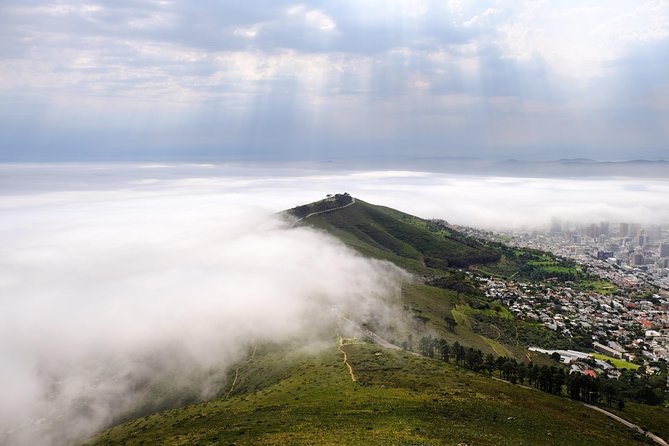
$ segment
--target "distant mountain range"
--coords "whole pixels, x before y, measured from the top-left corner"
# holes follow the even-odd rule
[[[647,160],[643,159],[623,161],[600,161],[582,158],[552,160],[554,161],[533,161],[510,159],[503,161],[494,161],[466,159],[429,158],[413,160],[413,167],[425,170],[473,174],[531,177],[630,177],[653,178],[669,178],[669,160]]]

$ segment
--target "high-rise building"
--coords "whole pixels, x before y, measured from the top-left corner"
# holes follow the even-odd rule
[[[669,243],[661,243],[659,246],[659,256],[662,257],[669,257]]]
[[[619,230],[619,234],[621,237],[625,237],[629,235],[629,224],[627,223],[620,223]]]
[[[657,241],[661,240],[661,226],[655,225],[651,225],[646,228],[646,233],[648,236],[650,241]]]
[[[629,230],[628,235],[634,238],[635,237],[636,237],[641,229],[641,227],[639,224],[635,223],[631,223],[630,225],[629,223]]]
[[[585,235],[591,238],[597,238],[600,234],[600,230],[599,225],[595,224],[591,224],[585,228]]]
[[[602,235],[602,234],[607,235],[609,234],[609,222],[601,222],[599,225],[599,234]]]
[[[637,238],[637,242],[638,246],[642,247],[648,243],[648,234],[647,236],[643,230],[639,234]]]

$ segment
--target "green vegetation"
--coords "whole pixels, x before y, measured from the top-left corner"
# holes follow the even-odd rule
[[[257,365],[276,381],[228,399],[221,399],[156,414],[117,426],[100,434],[90,441],[90,445],[278,444],[360,444],[453,445],[461,443],[483,445],[530,444],[563,445],[643,445],[645,440],[633,431],[598,413],[565,399],[488,378],[452,365],[399,351],[385,350],[373,345],[357,344],[344,346],[358,380],[353,383],[334,345],[320,354],[296,359],[288,365],[282,360],[283,373],[270,371],[276,364],[275,358],[256,357]]]
[[[592,291],[606,295],[613,295],[618,289],[612,282],[591,275],[583,267],[568,259],[559,258],[549,253],[533,249],[522,249],[506,246],[502,244],[493,245],[501,251],[502,255],[498,262],[481,266],[481,271],[494,277],[514,278],[536,282],[545,281],[555,281],[571,283],[574,289],[581,291]]]
[[[599,279],[584,279],[579,281],[576,287],[577,289],[585,291],[593,291],[600,294],[607,295],[611,295],[615,293],[618,289],[613,283],[607,280]]]
[[[323,200],[312,203],[299,206],[289,210],[287,212],[299,218],[304,218],[313,213],[323,212],[341,207],[352,203],[353,199],[347,192],[342,194],[337,194],[329,197]]]
[[[549,329],[540,323],[533,323],[479,311],[470,311],[468,312],[473,322],[473,330],[478,333],[485,335],[497,334],[499,340],[506,344],[525,347],[528,346],[534,346],[553,349],[576,349],[579,345],[574,340],[564,337]]]
[[[500,275],[508,277],[512,275],[518,275],[518,277],[527,280],[537,281],[550,280],[559,280],[563,282],[575,282],[580,280],[586,276],[579,266],[570,260],[558,258],[545,252],[532,249],[520,249],[498,244],[498,249],[504,253],[503,261],[495,265],[489,265],[483,270],[495,275]]]
[[[594,280],[574,264],[540,251],[517,249],[472,239],[440,223],[428,221],[384,207],[371,205],[342,194],[289,211],[299,218],[315,214],[300,223],[327,231],[364,255],[389,261],[414,273],[418,279],[401,287],[405,322],[391,329],[387,339],[409,351],[388,350],[375,345],[349,342],[342,346],[357,380],[353,382],[334,341],[320,353],[307,353],[296,345],[260,346],[232,371],[212,401],[170,410],[115,426],[90,440],[92,445],[326,444],[473,445],[537,444],[602,445],[646,444],[648,439],[610,419],[560,395],[591,401],[624,394],[626,401],[657,397],[656,382],[631,384],[612,389],[609,384],[587,378],[570,379],[550,357],[526,350],[528,344],[550,348],[575,348],[580,339],[567,339],[541,325],[518,320],[499,302],[487,300],[474,276],[458,267],[489,274],[528,280],[571,280],[575,287],[610,288],[606,282]],[[667,411],[646,417],[644,426],[666,437]],[[630,402],[622,411],[643,420],[645,408]],[[529,384],[536,389],[511,384],[500,379]],[[414,350],[432,359],[420,357]],[[629,382],[636,378],[624,375]]]
[[[355,204],[334,212],[316,215],[308,219],[305,223],[328,231],[364,254],[392,261],[400,265],[406,265],[411,271],[425,272],[430,269],[442,270],[451,267],[466,267],[473,264],[483,264],[495,262],[502,256],[497,249],[489,247],[484,243],[465,236],[453,230],[447,230],[437,223],[424,220],[386,207],[376,206],[357,200]]]
[[[648,431],[652,432],[665,440],[669,438],[669,408],[665,407],[650,406],[633,402],[626,402],[623,409],[611,408],[607,409]]]
[[[623,370],[621,369],[639,370],[639,365],[628,362],[624,360],[615,358],[599,353],[591,353],[594,358],[609,362],[617,368]]]
[[[499,243],[474,240],[439,222],[425,220],[391,209],[356,200],[354,204],[335,211],[312,216],[303,223],[329,232],[363,254],[390,261],[424,278],[425,284],[408,284],[403,287],[403,305],[412,318],[409,323],[414,333],[401,333],[396,336],[410,343],[409,335],[420,337],[429,332],[443,337],[449,342],[457,341],[488,353],[509,355],[519,359],[527,359],[526,347],[532,345],[547,348],[589,348],[592,342],[590,333],[573,332],[573,337],[568,338],[548,329],[541,324],[517,320],[501,303],[488,300],[482,292],[478,280],[472,275],[452,267],[461,265],[485,275],[511,277],[521,280],[536,281],[560,280],[573,282],[573,288],[614,291],[611,283],[592,277],[580,266],[569,260],[559,258],[539,250],[514,248]],[[458,306],[457,314],[451,311]]]

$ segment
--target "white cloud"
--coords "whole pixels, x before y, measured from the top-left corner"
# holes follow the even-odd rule
[[[337,241],[311,229],[297,228],[269,212],[262,212],[241,193],[240,183],[219,181],[203,186],[197,182],[145,181],[166,169],[139,169],[127,178],[114,168],[102,183],[94,179],[101,171],[85,169],[85,186],[103,191],[65,190],[70,180],[63,171],[51,170],[57,185],[52,192],[21,192],[14,181],[11,196],[5,191],[0,200],[0,230],[7,237],[0,248],[0,373],[5,389],[0,396],[0,443],[11,445],[61,445],[90,434],[142,400],[144,387],[170,374],[184,376],[181,386],[206,396],[221,388],[224,371],[256,343],[329,338],[336,332],[334,309],[364,319],[369,312],[388,313],[402,273],[388,264],[363,259]]]
[[[233,33],[237,36],[243,37],[251,39],[256,37],[259,31],[260,27],[259,25],[253,25],[255,26],[245,27],[239,27],[235,29]]]
[[[614,1],[604,5],[570,1],[561,2],[530,1],[507,5],[505,17],[496,23],[501,39],[497,41],[507,57],[523,60],[539,57],[547,61],[555,72],[562,76],[584,80],[605,76],[608,64],[626,54],[630,43],[649,42],[666,39],[669,35],[669,6],[666,2],[656,1],[636,2]]]
[[[603,39],[609,41],[612,46],[617,46],[619,52],[625,51],[625,44],[638,42],[645,43],[652,42],[666,39],[669,35],[669,4],[663,1],[645,1],[627,13],[613,18],[600,26],[595,31],[596,34],[601,35]]]
[[[330,16],[321,10],[315,9],[309,9],[303,5],[296,5],[287,9],[286,12],[287,16],[299,17],[303,19],[308,26],[327,32],[332,31],[336,28],[336,23]]]
[[[486,8],[482,13],[474,15],[472,18],[464,22],[463,26],[467,27],[476,26],[485,26],[486,19],[497,15],[500,11],[494,8]]]
[[[315,10],[311,10],[305,13],[305,19],[308,24],[317,28],[322,31],[332,31],[336,28],[336,24],[333,19],[326,14],[321,11]]]
[[[230,366],[253,343],[267,341],[283,342],[318,331],[332,322],[331,307],[362,317],[370,310],[390,312],[386,299],[395,295],[399,271],[385,263],[365,260],[326,235],[306,228],[292,228],[272,212],[319,199],[326,194],[346,191],[367,202],[385,205],[426,218],[442,218],[454,223],[491,228],[547,226],[553,217],[578,223],[608,220],[658,224],[669,222],[666,198],[669,194],[669,181],[630,178],[602,179],[551,179],[470,176],[412,171],[327,171],[266,165],[254,168],[216,164],[52,165],[0,165],[0,232],[5,236],[0,251],[0,379],[5,385],[0,398],[0,438],[5,445],[55,444],[86,435],[142,399],[135,385],[166,373],[189,373]],[[183,382],[205,394],[221,382]],[[89,412],[80,411],[84,396]]]
[[[250,0],[241,6],[230,3],[138,2],[26,2],[7,0],[0,18],[0,90],[5,100],[0,108],[0,133],[22,144],[4,143],[0,155],[11,159],[45,153],[46,140],[58,141],[80,154],[104,153],[111,158],[117,154],[94,141],[109,141],[108,135],[123,127],[122,149],[137,148],[145,155],[163,145],[153,136],[169,134],[170,153],[210,152],[214,146],[244,157],[244,147],[253,146],[264,156],[277,153],[308,157],[315,147],[350,147],[355,143],[377,156],[391,149],[412,156],[414,150],[459,156],[463,147],[477,156],[500,152],[511,146],[520,154],[530,154],[537,147],[550,152],[547,158],[560,157],[556,145],[582,148],[585,157],[608,158],[611,149],[626,153],[628,158],[664,156],[666,100],[659,98],[664,77],[661,53],[669,37],[669,4],[662,1],[507,1],[367,0],[315,5],[280,1],[267,5]],[[284,120],[283,135],[260,136],[254,129]],[[519,105],[507,112],[487,107],[501,96],[516,99]],[[512,135],[503,131],[509,122],[507,114],[513,114],[528,135]],[[552,112],[535,115],[530,101]]]

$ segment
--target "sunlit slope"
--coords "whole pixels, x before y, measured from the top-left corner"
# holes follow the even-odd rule
[[[494,263],[500,259],[501,252],[477,240],[465,236],[432,222],[386,207],[374,205],[355,199],[354,203],[348,206],[312,216],[299,223],[328,231],[365,255],[388,260],[416,272],[425,272],[431,269],[442,269],[450,267],[466,267],[473,264]],[[318,202],[310,205],[312,210],[319,210]]]
[[[316,355],[278,359],[276,355],[259,355],[239,369],[237,379],[241,384],[230,397],[156,414],[120,425],[102,433],[90,442],[94,445],[162,445],[343,444],[456,445],[461,443],[473,445],[635,445],[644,443],[633,431],[597,413],[569,400],[502,382],[434,360],[369,344],[344,345],[357,381],[353,382],[333,339],[331,347]]]
[[[503,246],[474,239],[443,225],[392,209],[367,203],[356,198],[345,201],[339,195],[340,203],[319,201],[288,211],[301,217],[312,214],[298,223],[327,231],[364,255],[390,261],[412,272],[427,283],[407,283],[403,285],[402,301],[408,317],[407,331],[393,336],[397,344],[407,341],[415,348],[418,340],[423,336],[435,336],[443,338],[450,343],[456,342],[499,356],[509,356],[521,360],[543,361],[541,356],[526,351],[529,345],[559,348],[576,348],[574,343],[549,330],[541,324],[518,321],[498,303],[487,300],[480,290],[478,281],[456,270],[500,270],[502,262],[508,276],[521,273],[523,257],[514,256],[513,262],[509,261]],[[533,254],[519,251],[530,259],[535,259]],[[455,326],[449,326],[447,320],[455,321]]]
[[[356,381],[352,380],[334,337],[319,353],[309,353],[300,348],[300,344],[263,346],[249,352],[249,357],[229,372],[226,382],[212,401],[159,413],[122,424],[104,432],[90,442],[95,445],[340,444],[459,445],[623,445],[646,444],[646,440],[633,431],[569,399],[506,383],[438,360],[424,358],[412,353],[359,342],[342,346]],[[404,284],[401,302],[406,320],[396,332],[357,317],[354,313],[345,316],[381,333],[394,344],[409,344],[417,351],[420,337],[433,336],[499,355],[528,360],[527,340],[559,342],[539,324],[524,325],[479,292],[474,279],[450,266],[495,265],[500,250],[413,216],[357,200],[312,216],[299,222],[328,231],[362,253],[399,264],[427,280]],[[476,314],[495,316],[487,326],[476,326]],[[301,217],[324,210],[314,203],[301,209]],[[532,354],[532,359],[539,364],[549,359]],[[447,319],[456,321],[450,328]]]

